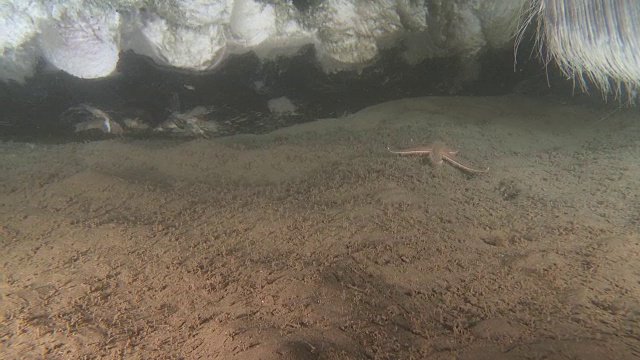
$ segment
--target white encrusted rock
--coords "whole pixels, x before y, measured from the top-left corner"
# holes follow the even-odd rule
[[[115,70],[119,58],[120,48],[120,15],[114,9],[110,11],[87,4],[80,8],[73,8],[57,7],[52,9],[51,18],[41,24],[38,40],[43,57],[53,66],[79,78],[98,78],[107,76]]]
[[[150,8],[153,12],[173,25],[184,27],[197,28],[214,24],[227,24],[230,22],[231,10],[233,8],[234,0],[152,0]]]
[[[230,27],[236,41],[238,41],[247,48],[251,48],[257,46],[270,37],[276,35],[276,15],[275,8],[272,4],[259,3],[254,0],[236,0],[231,14]]]
[[[367,2],[347,0],[326,0],[320,6],[315,21],[318,27],[318,41],[315,46],[318,51],[318,57],[326,70],[357,67],[372,61],[378,54],[380,49],[394,44],[404,30],[397,7],[396,0],[380,0]]]
[[[215,23],[197,28],[183,27],[170,24],[164,19],[153,13],[147,12],[141,12],[128,21],[128,27],[133,30],[127,34],[127,40],[123,47],[132,49],[137,53],[148,56],[158,64],[191,70],[203,71],[213,69],[224,59],[226,42],[222,26]]]
[[[38,56],[34,54],[38,54],[37,47],[28,42],[27,44],[11,49],[5,49],[0,57],[0,80],[12,80],[22,84],[28,77],[32,76],[37,63]]]
[[[30,8],[32,11],[34,7],[39,8],[39,5],[34,5],[29,2],[19,3],[21,2],[0,2],[0,35],[0,55],[7,49],[14,49],[30,41],[37,33],[36,20],[30,14]]]

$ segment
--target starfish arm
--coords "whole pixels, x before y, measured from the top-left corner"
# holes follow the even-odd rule
[[[467,162],[458,158],[457,158],[450,153],[446,154],[443,154],[443,158],[449,162],[452,165],[462,170],[472,173],[485,173],[489,171],[489,168],[481,169],[476,168]]]
[[[415,148],[398,150],[394,150],[388,149],[391,153],[398,154],[429,154],[433,152],[433,148],[429,146],[425,146],[423,147],[419,147]]]

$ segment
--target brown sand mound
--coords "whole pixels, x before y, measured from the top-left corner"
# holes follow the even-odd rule
[[[398,101],[369,108],[348,118],[324,120],[263,135],[183,142],[118,140],[50,146],[0,143],[0,345],[4,358],[249,359],[628,359],[640,357],[640,144],[640,122],[625,110],[593,126],[603,114],[572,106],[515,97],[494,98],[428,98]],[[471,164],[492,169],[487,175],[469,176],[447,165],[432,168],[423,156],[393,156],[386,149],[413,147],[441,139]]]

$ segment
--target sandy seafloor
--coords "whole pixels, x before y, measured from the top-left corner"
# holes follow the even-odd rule
[[[611,111],[547,100],[510,96],[491,98],[425,98],[396,101],[367,108],[352,116],[309,123],[266,134],[191,140],[136,140],[124,138],[57,145],[4,142],[0,144],[0,350],[3,359],[629,359],[640,357],[640,118],[636,110]],[[491,167],[487,175],[469,176],[448,165],[431,167],[424,156],[397,156],[386,150],[422,145],[440,139],[474,165]]]

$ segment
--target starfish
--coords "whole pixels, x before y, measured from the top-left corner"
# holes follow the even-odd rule
[[[431,145],[401,150],[389,150],[391,153],[404,155],[419,154],[428,154],[430,162],[433,166],[439,165],[446,161],[451,165],[459,169],[469,173],[485,173],[489,171],[489,168],[481,169],[475,168],[467,162],[458,158],[455,156],[458,152],[457,150],[453,150],[440,142],[433,142]]]

